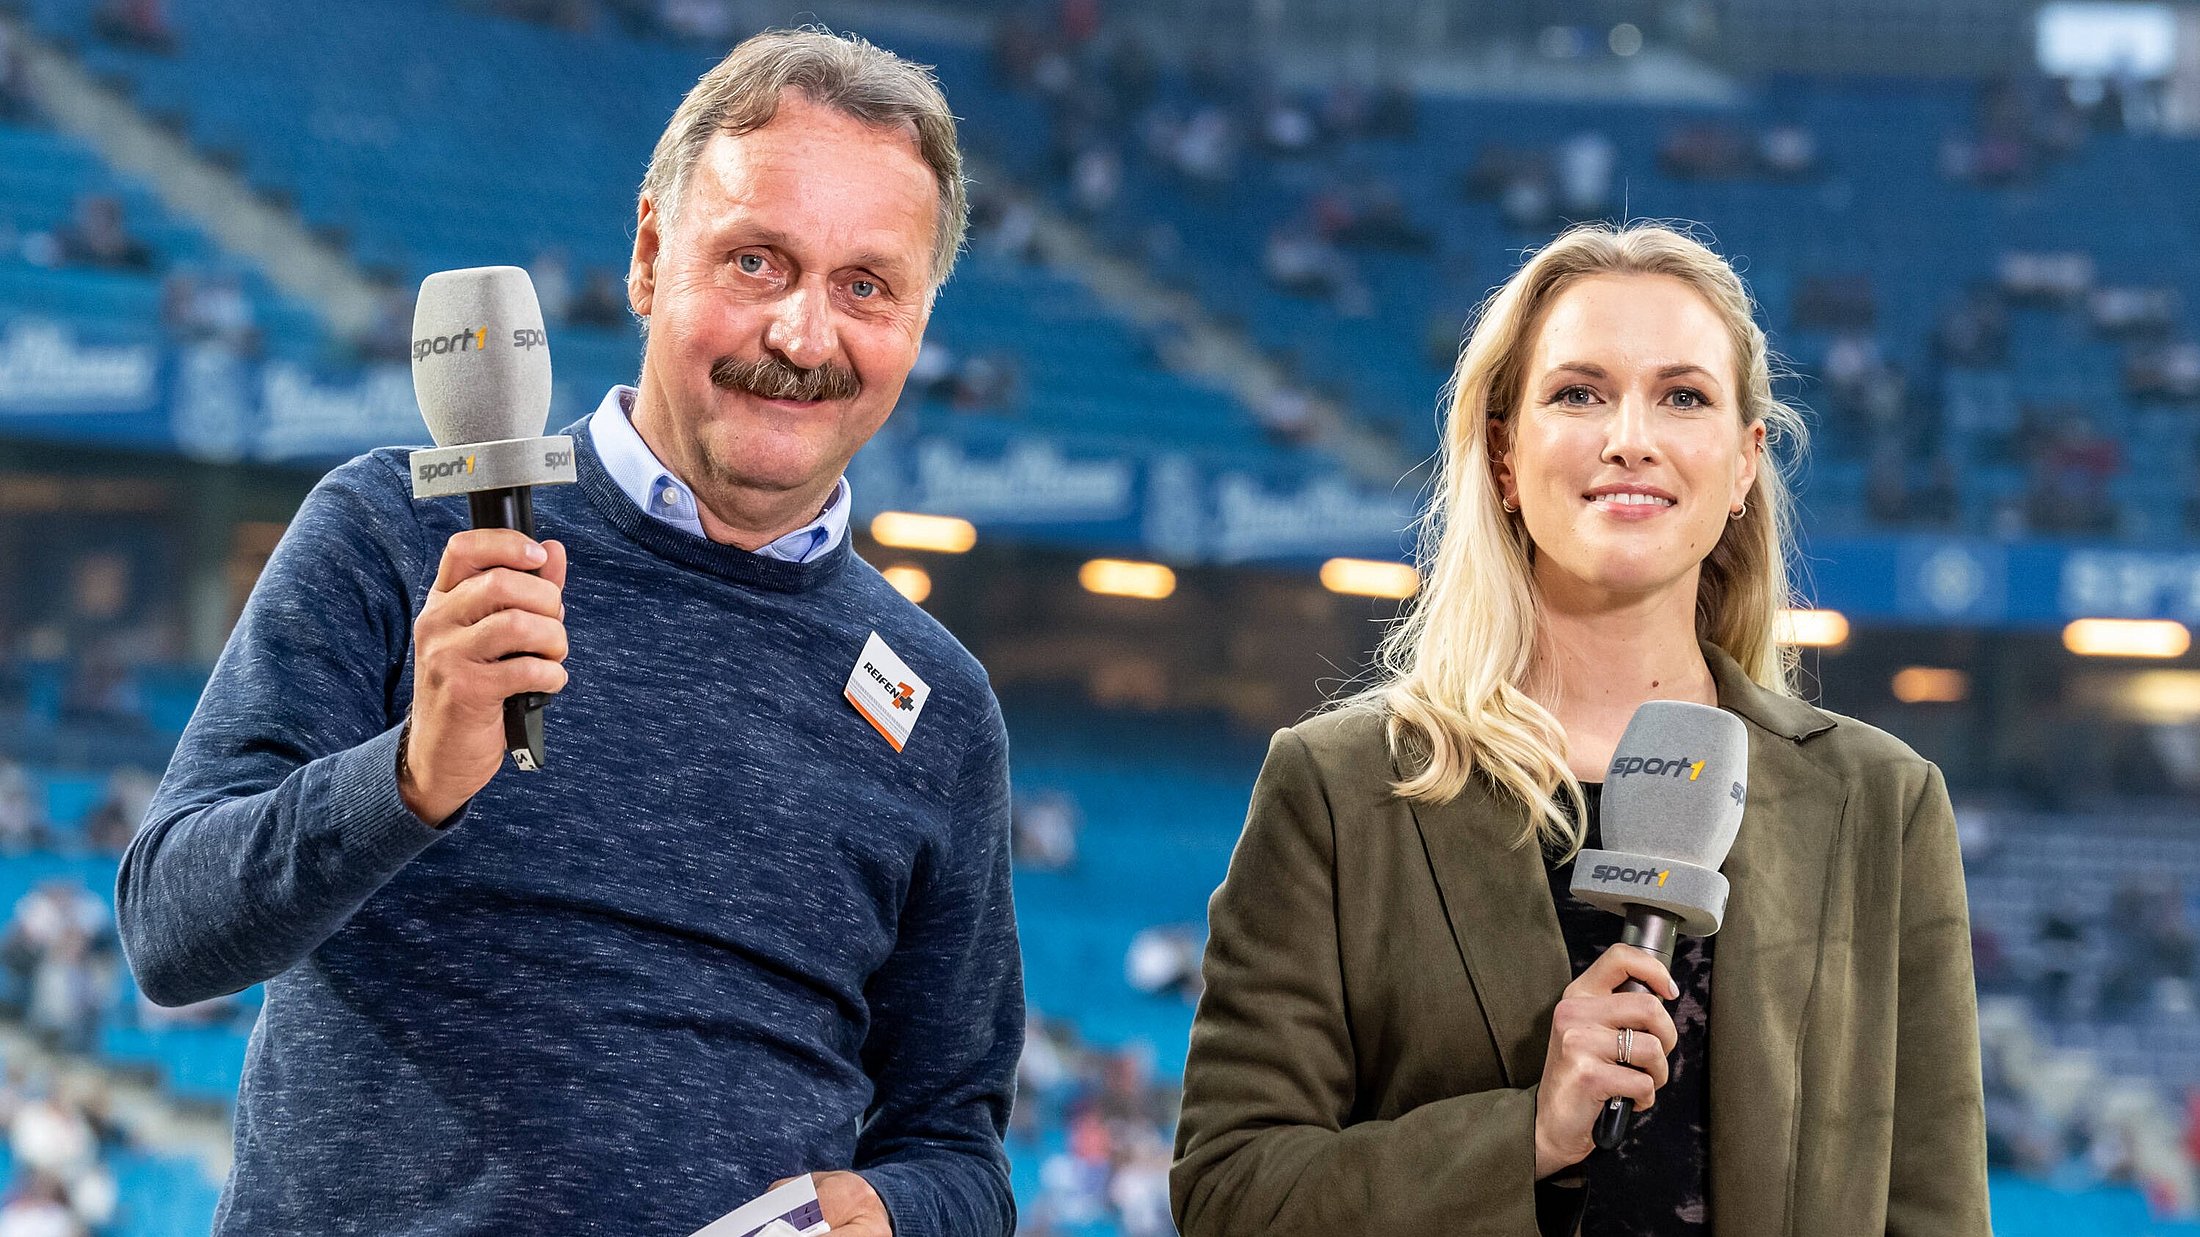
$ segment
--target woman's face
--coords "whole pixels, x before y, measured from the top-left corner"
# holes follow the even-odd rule
[[[1518,507],[1536,549],[1536,576],[1545,596],[1624,601],[1683,585],[1693,599],[1698,569],[1749,492],[1762,449],[1764,426],[1741,424],[1732,339],[1712,305],[1679,278],[1657,275],[1602,275],[1577,281],[1550,305],[1532,334],[1525,390],[1497,460],[1496,477],[1506,503]]]

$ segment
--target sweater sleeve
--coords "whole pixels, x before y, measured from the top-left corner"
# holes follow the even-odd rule
[[[385,881],[443,833],[415,818],[399,798],[395,769],[402,709],[393,699],[410,643],[412,586],[424,567],[408,496],[389,464],[370,455],[333,471],[309,494],[256,584],[117,875],[116,905],[123,948],[139,986],[156,1004],[181,1005],[237,991],[293,967],[336,932]]]
[[[863,1057],[876,1094],[856,1149],[855,1166],[885,1202],[896,1237],[1009,1237],[1016,1228],[1003,1142],[1024,1035],[1024,993],[1011,890],[1007,737],[997,703],[987,691],[985,719],[957,778],[951,841],[917,871],[895,951],[867,985],[872,1018]]]

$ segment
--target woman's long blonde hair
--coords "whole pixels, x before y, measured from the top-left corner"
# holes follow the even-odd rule
[[[1445,438],[1432,498],[1418,525],[1423,587],[1407,613],[1385,636],[1377,656],[1378,683],[1348,701],[1383,705],[1391,749],[1407,773],[1394,789],[1411,800],[1440,803],[1458,796],[1478,772],[1527,808],[1519,845],[1537,839],[1571,853],[1581,845],[1583,791],[1566,764],[1566,736],[1554,716],[1529,693],[1541,604],[1531,571],[1532,545],[1519,515],[1504,511],[1492,467],[1493,439],[1504,439],[1525,393],[1533,332],[1556,297],[1581,279],[1602,274],[1655,274],[1678,278],[1697,291],[1723,320],[1733,340],[1743,425],[1766,424],[1765,453],[1741,518],[1730,522],[1702,566],[1696,610],[1696,632],[1728,653],[1751,678],[1769,690],[1792,696],[1793,651],[1777,644],[1774,624],[1791,601],[1792,501],[1775,449],[1791,457],[1800,452],[1806,432],[1799,412],[1774,397],[1769,347],[1742,282],[1728,263],[1706,245],[1668,225],[1574,226],[1537,252],[1481,306],[1446,390]],[[1576,807],[1570,820],[1556,799],[1562,789]]]

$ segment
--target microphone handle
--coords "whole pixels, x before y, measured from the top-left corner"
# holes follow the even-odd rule
[[[1627,916],[1621,942],[1652,952],[1670,970],[1678,921],[1671,914],[1655,908],[1632,906]],[[1610,1097],[1600,1112],[1593,1133],[1594,1144],[1603,1151],[1613,1150],[1623,1141],[1631,1126],[1635,1111],[1632,1099],[1627,1097]],[[1628,979],[1615,991],[1622,992],[1650,992],[1649,987],[1638,980]]]
[[[525,692],[505,699],[503,713],[506,750],[521,771],[538,771],[545,765],[543,710],[548,700],[547,693]],[[536,534],[532,502],[532,486],[519,486],[474,492],[467,495],[474,528],[506,528],[518,530],[532,539]]]

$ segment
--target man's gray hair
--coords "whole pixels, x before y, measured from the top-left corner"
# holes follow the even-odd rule
[[[969,210],[955,120],[929,66],[913,63],[855,36],[842,36],[817,27],[764,31],[742,42],[700,79],[675,112],[655,149],[639,195],[653,203],[665,230],[675,221],[691,170],[702,149],[717,133],[742,134],[761,128],[774,118],[785,90],[797,90],[813,102],[877,127],[913,127],[921,156],[935,175],[939,199],[930,281],[934,289],[947,281],[963,243]]]

